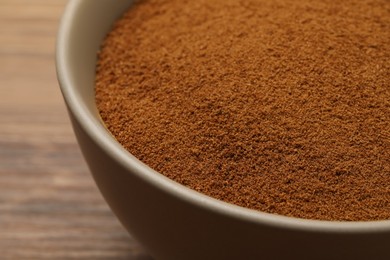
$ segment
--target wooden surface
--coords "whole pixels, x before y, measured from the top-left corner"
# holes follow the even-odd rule
[[[0,259],[150,259],[138,243],[133,240],[115,218],[102,198],[93,181],[79,150],[67,116],[56,78],[54,61],[55,41],[59,19],[65,6],[66,0],[0,0]]]

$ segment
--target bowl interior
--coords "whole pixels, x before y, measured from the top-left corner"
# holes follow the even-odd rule
[[[83,0],[81,1],[70,1],[65,14],[63,20],[72,20],[72,24],[66,24],[69,26],[74,26],[74,28],[66,28],[62,31],[66,32],[63,38],[68,38],[66,49],[59,48],[59,51],[63,51],[65,66],[67,67],[62,70],[64,74],[63,79],[68,81],[70,85],[79,86],[71,90],[83,101],[84,109],[95,117],[100,118],[95,103],[94,85],[95,75],[95,71],[98,51],[105,36],[110,29],[114,21],[120,17],[124,10],[128,8],[134,0],[98,0]],[[72,101],[66,97],[64,98],[68,101]],[[92,16],[85,14],[93,14],[93,18]],[[66,95],[65,91],[63,94]]]

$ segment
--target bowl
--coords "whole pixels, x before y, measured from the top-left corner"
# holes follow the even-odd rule
[[[59,31],[57,45],[57,73],[62,92],[76,136],[83,154],[98,187],[112,210],[123,225],[145,248],[156,259],[287,259],[390,259],[390,221],[353,222],[321,221],[301,219],[264,213],[229,204],[209,197],[189,189],[165,177],[144,164],[125,150],[113,137],[105,127],[99,116],[94,99],[94,83],[97,52],[104,38],[114,22],[132,4],[133,0],[70,0],[66,8]]]

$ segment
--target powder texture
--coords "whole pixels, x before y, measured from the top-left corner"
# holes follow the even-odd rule
[[[138,2],[116,23],[104,42],[99,55],[96,80],[96,101],[103,121],[114,136],[129,152],[160,173],[190,188],[226,202],[266,212],[309,219],[357,221],[390,219],[390,0],[244,0],[199,0],[195,1],[175,0],[145,0]]]

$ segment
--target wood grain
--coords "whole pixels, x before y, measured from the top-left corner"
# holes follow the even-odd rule
[[[92,179],[81,155],[68,119],[56,79],[54,62],[55,42],[59,19],[66,4],[66,0],[0,0],[0,259],[151,259],[117,221],[102,198]]]

